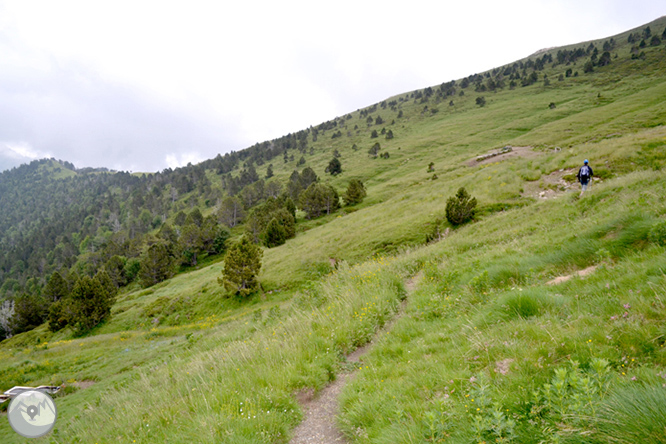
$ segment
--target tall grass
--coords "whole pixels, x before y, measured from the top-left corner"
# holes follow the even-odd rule
[[[596,442],[630,444],[639,443],[652,444],[663,443],[666,438],[666,390],[661,386],[647,385],[636,387],[625,387],[615,392],[603,405],[596,420],[598,431],[595,435]]]
[[[234,324],[221,326],[189,338],[194,342],[192,352],[170,356],[150,369],[141,369],[134,374],[132,381],[105,392],[74,418],[59,423],[53,437],[56,442],[94,442],[128,441],[147,442],[167,440],[175,442],[287,442],[291,428],[300,420],[301,413],[293,394],[306,388],[320,388],[335,377],[346,354],[371,339],[373,335],[395,312],[404,292],[402,277],[408,269],[385,258],[379,258],[353,268],[343,264],[339,270],[294,299],[293,304],[278,315],[256,316],[245,321],[250,328],[244,337],[237,339],[226,338],[228,328],[238,328]]]
[[[666,364],[662,327],[666,311],[661,295],[666,285],[663,246],[646,240],[650,227],[658,223],[658,202],[663,184],[654,181],[656,176],[639,174],[605,186],[615,190],[614,201],[597,201],[585,209],[585,214],[562,224],[558,220],[579,212],[582,201],[559,201],[542,205],[551,210],[536,219],[528,209],[489,219],[456,232],[451,237],[418,253],[427,260],[422,281],[408,302],[405,315],[368,355],[363,370],[343,393],[341,423],[348,436],[361,443],[430,442],[470,443],[491,442],[609,442],[598,437],[613,435],[611,425],[601,425],[617,401],[609,395],[640,386],[640,381],[649,380]],[[555,272],[567,273],[593,263],[598,266],[595,273],[554,286],[545,284]],[[617,442],[649,442],[657,432],[636,426]],[[510,216],[513,224],[499,239],[488,236]],[[591,384],[599,372],[607,372],[603,390]],[[639,207],[627,204],[639,196],[652,196]],[[474,239],[477,246],[460,250],[459,246]],[[560,411],[553,407],[553,396],[560,396]],[[646,416],[657,431],[662,425]],[[603,248],[614,253],[609,255],[599,253]]]

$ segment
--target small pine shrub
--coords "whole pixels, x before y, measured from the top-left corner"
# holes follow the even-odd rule
[[[453,226],[462,224],[472,219],[475,215],[477,202],[475,198],[471,197],[464,187],[461,187],[454,197],[450,197],[447,202],[446,209],[446,218]]]

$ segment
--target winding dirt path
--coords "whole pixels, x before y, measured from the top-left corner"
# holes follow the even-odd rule
[[[313,391],[301,392],[298,397],[305,411],[305,418],[294,431],[294,435],[289,444],[348,444],[347,440],[337,427],[336,418],[339,412],[339,405],[338,398],[344,386],[355,376],[355,372],[344,372],[337,375],[336,380],[321,390],[317,397],[313,397]],[[359,348],[345,357],[348,363],[358,363],[363,355],[369,351],[373,344],[374,340]],[[390,330],[393,325],[403,314],[407,299],[405,298],[397,314],[377,333],[375,337]],[[417,274],[405,282],[405,287],[408,297],[414,290],[421,275]]]

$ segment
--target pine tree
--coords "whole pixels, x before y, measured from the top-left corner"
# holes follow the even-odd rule
[[[455,197],[451,197],[447,200],[446,211],[446,219],[453,225],[459,225],[468,221],[474,217],[477,202],[476,199],[471,197],[464,187],[460,187]]]
[[[342,173],[342,168],[341,163],[338,159],[334,157],[329,163],[325,170],[326,173],[329,173],[334,176],[338,174]]]
[[[280,194],[282,191],[282,185],[279,181],[274,179],[275,180],[269,181],[267,182],[264,191],[267,198],[277,198]]]
[[[237,197],[233,197],[227,196],[222,202],[218,211],[217,215],[220,222],[226,225],[230,228],[232,228],[242,221],[245,216],[242,203]]]
[[[69,324],[69,320],[73,318],[71,298],[64,298],[50,305],[47,318],[48,322],[48,329],[53,332],[61,330]]]
[[[272,248],[284,244],[286,241],[286,232],[283,226],[278,222],[276,218],[272,218],[268,224],[265,230],[263,235],[265,247]]]
[[[188,215],[185,221],[184,225],[185,225],[193,224],[200,228],[203,222],[203,216],[199,208],[194,208]]]
[[[149,247],[144,253],[140,263],[139,278],[143,287],[148,287],[165,280],[173,276],[175,266],[173,258],[169,253],[167,246],[163,242],[158,242]]]
[[[379,142],[376,142],[368,151],[369,156],[376,158],[378,154],[378,153],[381,149]]]
[[[266,175],[266,179],[270,179],[274,174],[273,169],[273,165],[271,164],[269,164],[267,168]]]
[[[316,174],[311,167],[304,168],[299,177],[299,182],[302,188],[302,189],[306,189],[313,183],[317,182],[318,178]]]
[[[296,206],[294,202],[290,197],[286,197],[284,201],[284,206],[287,211],[291,214],[294,219],[294,223],[295,223],[296,211]]]
[[[318,217],[324,214],[330,214],[339,208],[339,196],[336,190],[329,185],[323,185],[318,183],[314,183],[303,192],[300,199],[301,208],[306,212],[306,218],[310,219]]]
[[[183,211],[179,211],[176,215],[174,219],[174,225],[181,226],[183,226],[184,225],[187,218],[187,216]]]
[[[62,298],[66,297],[69,293],[69,291],[67,283],[59,272],[53,272],[46,285],[43,291],[43,295],[51,301],[55,302]]]
[[[367,193],[365,188],[362,182],[358,179],[352,179],[349,183],[348,187],[343,197],[345,205],[349,206],[357,204],[362,202]]]
[[[182,253],[182,263],[186,265],[193,266],[197,266],[197,258],[203,247],[203,243],[200,228],[194,224],[187,224],[182,230],[179,242],[179,249]]]
[[[31,330],[41,325],[44,321],[48,313],[48,303],[43,297],[24,294],[14,300],[15,303],[14,308],[15,312],[11,320],[11,330],[13,334],[16,334]]]
[[[250,294],[258,289],[259,285],[257,277],[261,267],[261,260],[263,253],[260,247],[256,245],[246,236],[242,236],[240,240],[230,247],[225,257],[225,264],[222,273],[222,278],[218,278],[218,282],[225,287],[226,290],[236,295],[244,297]]]
[[[74,326],[76,333],[81,334],[90,330],[110,316],[111,309],[115,296],[109,285],[111,282],[108,276],[103,276],[101,273],[93,278],[86,276],[81,277],[74,286],[71,296],[72,312],[72,317],[69,321],[69,324]]]
[[[104,267],[104,268],[117,288],[123,286],[127,284],[127,280],[125,274],[125,266],[127,261],[125,257],[114,255],[107,262]],[[167,224],[163,225],[167,227]]]

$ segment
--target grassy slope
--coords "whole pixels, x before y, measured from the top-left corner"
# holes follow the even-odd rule
[[[464,395],[479,389],[469,380],[473,377],[488,384],[486,398],[499,402],[520,424],[521,443],[544,438],[546,423],[531,427],[523,420],[530,393],[552,377],[552,367],[562,367],[569,357],[589,364],[591,355],[609,359],[617,388],[633,375],[651,383],[663,369],[662,333],[663,248],[645,241],[645,228],[664,216],[662,173],[649,171],[663,162],[666,79],[663,46],[646,49],[647,61],[621,59],[595,73],[578,77],[556,81],[564,65],[547,72],[552,84],[480,94],[468,89],[465,96],[438,104],[402,103],[405,117],[390,125],[396,113],[378,109],[396,139],[378,139],[390,159],[368,159],[367,150],[374,143],[364,119],[354,112],[342,138],[330,139],[331,132],[321,135],[306,163],[321,175],[335,147],[341,152],[344,174],[328,181],[341,190],[352,176],[363,179],[368,189],[368,199],[356,209],[300,225],[308,229],[281,247],[265,251],[262,281],[271,293],[242,302],[224,298],[216,281],[222,264],[214,264],[143,291],[136,290],[120,295],[112,320],[89,337],[77,339],[39,329],[4,342],[0,348],[2,386],[66,382],[68,395],[58,399],[59,419],[53,439],[58,442],[158,441],[284,442],[301,415],[292,394],[302,387],[319,387],[334,375],[342,353],[364,342],[393,313],[404,292],[400,281],[424,268],[424,279],[408,305],[407,313],[368,358],[368,366],[345,393],[342,423],[347,433],[361,442],[421,442],[426,438],[470,442],[475,418]],[[486,207],[497,202],[530,204],[522,208],[484,216],[479,222],[454,231],[444,242],[406,252],[403,246],[422,243],[426,230],[443,212],[447,198],[463,185]],[[580,201],[572,193],[545,202],[522,196],[532,183],[523,178],[578,166],[585,156],[605,179]],[[536,146],[536,156],[470,167],[464,163],[477,155],[508,144]],[[592,264],[603,265],[593,276],[546,288],[547,279]],[[330,275],[330,257],[358,264]],[[276,176],[286,178],[296,165],[276,159]],[[2,442],[20,441],[2,421],[0,431]],[[496,372],[497,362],[512,358],[507,375]],[[428,181],[427,164],[432,161],[440,179]],[[75,381],[94,380],[93,386],[77,390]],[[473,105],[478,94],[488,99],[484,109]],[[437,114],[421,113],[426,105],[440,109]],[[633,373],[621,375],[626,357]],[[465,424],[449,430],[447,424]],[[378,258],[362,264],[374,253]]]

